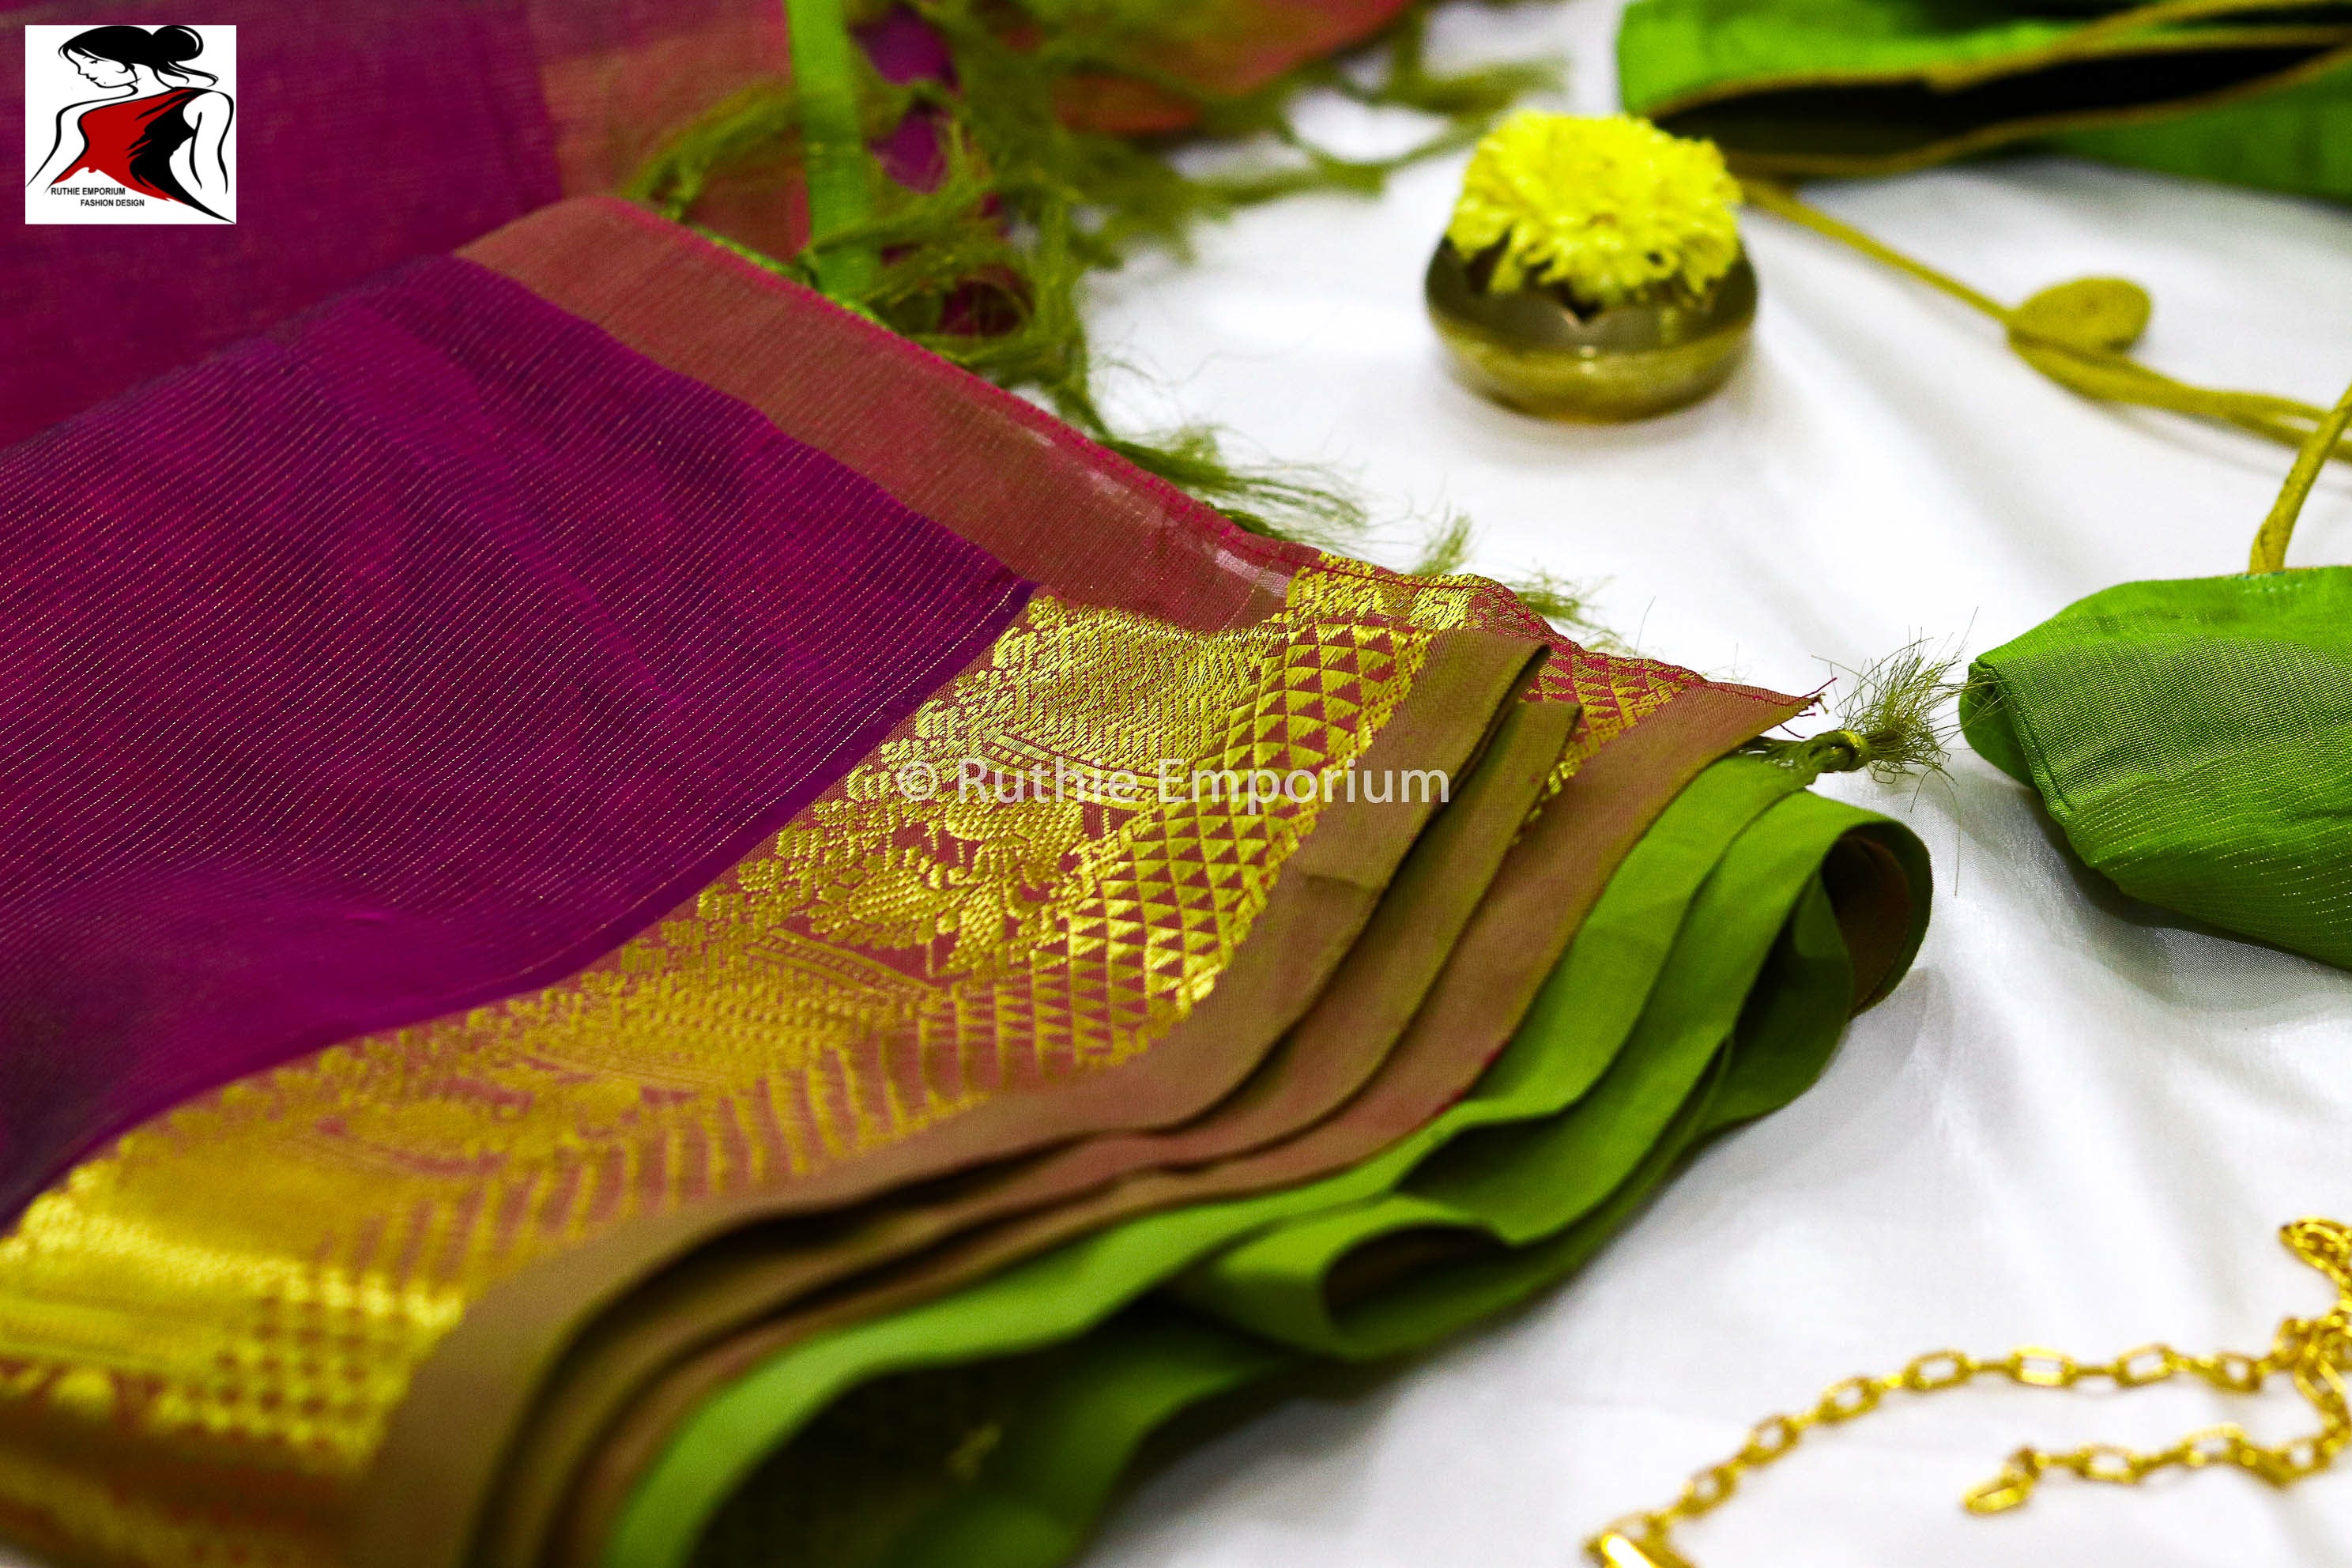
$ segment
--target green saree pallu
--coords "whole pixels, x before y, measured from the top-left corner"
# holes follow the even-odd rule
[[[1819,1073],[1850,1011],[1884,994],[1906,968],[1927,916],[1925,853],[1901,826],[1802,792],[1781,767],[1734,757],[1687,786],[1618,870],[1507,1051],[1461,1101],[1378,1154],[1322,1180],[1237,1201],[1191,1205],[1123,1224],[930,1302],[816,1333],[695,1399],[621,1499],[591,1561],[610,1564],[784,1563],[1052,1564],[1076,1550],[1134,1454],[1171,1422],[1315,1362],[1370,1360],[1411,1350],[1523,1299],[1588,1258],[1693,1148],[1713,1132],[1784,1104]]]
[[[1626,11],[1617,46],[1624,107],[1677,133],[1713,139],[1742,173],[1790,176],[1879,174],[1919,167],[1999,147],[2036,144],[2158,170],[2302,194],[2352,199],[2352,8],[2339,4],[2254,4],[2250,0],[2173,0],[2138,7],[2077,2],[2028,6],[1990,0],[1639,0]]]

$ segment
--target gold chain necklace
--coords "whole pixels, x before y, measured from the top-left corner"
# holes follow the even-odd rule
[[[2165,1468],[2232,1465],[2282,1488],[2328,1468],[2352,1439],[2346,1376],[2352,1369],[2352,1226],[2309,1217],[2282,1227],[2284,1245],[2334,1283],[2339,1295],[2334,1308],[2320,1318],[2283,1320],[2269,1352],[2258,1358],[2230,1352],[2193,1357],[2158,1342],[2100,1363],[2085,1363],[2042,1347],[2023,1347],[2000,1359],[1983,1360],[1948,1349],[1920,1356],[1895,1374],[1846,1379],[1829,1387],[1811,1411],[1769,1416],[1754,1427],[1738,1454],[1693,1476],[1677,1499],[1663,1509],[1622,1518],[1585,1543],[1588,1556],[1603,1568],[1694,1568],[1669,1541],[1675,1525],[1711,1513],[1732,1497],[1744,1476],[1782,1459],[1814,1427],[1844,1424],[1870,1412],[1890,1393],[1922,1394],[1963,1385],[1988,1373],[2031,1388],[2061,1389],[2095,1379],[2126,1390],[2161,1383],[2186,1372],[2227,1393],[2255,1394],[2275,1374],[2285,1373],[2319,1417],[2319,1430],[2273,1447],[2256,1443],[2234,1422],[2202,1429],[2161,1450],[2142,1452],[2102,1443],[2058,1452],[2026,1446],[2011,1456],[1999,1475],[1966,1494],[1963,1504],[1971,1513],[1996,1514],[2025,1504],[2044,1475],[2062,1469],[2088,1481],[2128,1486]]]

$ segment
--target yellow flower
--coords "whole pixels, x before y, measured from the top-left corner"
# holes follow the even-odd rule
[[[1695,297],[1722,277],[1736,260],[1739,244],[1734,207],[1740,192],[1714,143],[1675,137],[1641,120],[1622,115],[1596,120],[1522,110],[1481,140],[1474,154],[1446,236],[1465,258],[1502,245],[1486,288],[1503,293],[1528,284],[1564,284],[1580,303],[1606,308],[1660,289]]]

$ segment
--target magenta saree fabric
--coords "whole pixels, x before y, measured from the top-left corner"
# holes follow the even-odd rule
[[[0,58],[0,124],[24,123],[23,23],[236,26],[239,216],[235,226],[14,226],[1,250],[0,444],[16,440],[166,370],[175,369],[407,260],[441,254],[561,196],[614,188],[667,132],[752,79],[784,70],[782,0],[216,0],[198,9],[151,0],[47,0],[37,5],[0,5],[14,47]],[[763,237],[759,215],[728,214],[730,229],[756,243]],[[794,218],[771,193],[769,221],[783,235]]]
[[[1028,595],[1025,582],[740,403],[663,368],[483,267],[426,260],[0,454],[0,1210],[13,1211],[94,1142],[199,1089],[321,1046],[545,984],[606,952],[700,888],[843,773],[938,685],[986,649]]]

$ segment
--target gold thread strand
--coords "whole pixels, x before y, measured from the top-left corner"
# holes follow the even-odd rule
[[[2103,1363],[2085,1363],[2042,1346],[2021,1347],[1999,1359],[1980,1359],[1954,1349],[1927,1352],[1893,1374],[1850,1378],[1831,1385],[1809,1411],[1770,1415],[1752,1428],[1743,1447],[1725,1460],[1695,1474],[1673,1503],[1620,1519],[1586,1542],[1586,1554],[1601,1568],[1696,1568],[1671,1542],[1674,1527],[1714,1511],[1735,1495],[1744,1478],[1785,1458],[1815,1427],[1840,1425],[1872,1413],[1889,1394],[1926,1394],[1960,1386],[1993,1373],[2026,1388],[2070,1389],[2088,1381],[2132,1390],[2189,1374],[2222,1393],[2258,1394],[2273,1376],[2286,1375],[2319,1419],[2317,1430],[2276,1445],[2260,1445],[2234,1422],[2202,1428],[2161,1449],[2143,1451],[2105,1443],[2055,1451],[2029,1446],[2012,1452],[1995,1477],[1965,1493],[1962,1503],[1972,1514],[2000,1513],[2025,1505],[2046,1475],[2062,1470],[2089,1482],[2129,1486],[2160,1470],[2227,1465],[2283,1488],[2329,1468],[2352,1439],[2346,1376],[2352,1369],[2352,1227],[2326,1218],[2304,1218],[2282,1228],[2281,1240],[2296,1257],[2327,1277],[2338,1290],[2335,1306],[2321,1317],[2284,1319],[2268,1351],[2259,1357],[2227,1352],[2191,1356],[2162,1343],[2150,1343]]]

